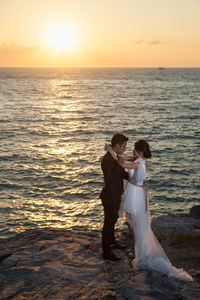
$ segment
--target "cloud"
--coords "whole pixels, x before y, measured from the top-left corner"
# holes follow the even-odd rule
[[[144,43],[144,40],[142,39],[135,41],[135,44],[140,44]]]
[[[68,63],[71,58],[69,54],[66,52],[57,53],[52,49],[47,48],[45,49],[41,47],[33,45],[32,46],[26,45],[18,45],[14,43],[8,44],[3,43],[1,44],[0,45],[0,66],[4,67],[11,66],[26,66],[24,67],[33,66],[45,66],[52,65],[52,62],[56,64],[61,64],[66,61]]]
[[[138,40],[137,40],[133,43],[140,45],[138,44],[143,44],[154,45],[154,46],[166,44],[167,43],[161,40],[155,40],[145,41],[144,39],[140,39]]]
[[[165,44],[165,42],[160,40],[151,40],[153,41],[149,41],[148,44],[151,45],[160,45]]]
[[[8,44],[3,43],[1,44],[0,45],[0,54],[9,55],[24,55],[31,54],[35,52],[37,52],[41,50],[41,48],[36,46],[23,46],[15,44],[16,43]]]
[[[1,45],[0,43],[0,66],[11,66],[9,65],[20,66],[22,61],[23,62],[25,66],[29,64],[29,62],[33,63],[37,62],[37,61],[41,55],[41,48],[37,46],[30,46],[18,45],[14,43],[10,44],[6,44],[2,43]]]

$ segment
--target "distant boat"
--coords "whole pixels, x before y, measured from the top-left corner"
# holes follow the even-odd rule
[[[164,67],[160,67],[157,69],[161,70],[165,70],[165,68]]]

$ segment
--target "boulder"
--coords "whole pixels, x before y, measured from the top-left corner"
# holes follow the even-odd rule
[[[169,216],[160,216],[152,219],[152,228],[157,237],[163,246],[164,245],[168,245],[181,236],[181,237],[194,236],[194,237],[200,235],[200,219],[196,219],[188,215],[183,216],[183,215],[174,215]]]
[[[197,206],[193,206],[190,211],[190,216],[194,218],[200,218],[200,205],[195,205]]]

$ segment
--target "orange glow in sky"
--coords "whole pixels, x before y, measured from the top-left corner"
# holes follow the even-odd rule
[[[0,67],[7,67],[161,67],[200,67],[200,0],[170,0],[166,1],[154,0],[83,0],[28,0],[0,0],[0,24],[1,28],[0,39]]]

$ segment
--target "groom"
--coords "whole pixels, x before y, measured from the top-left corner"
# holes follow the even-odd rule
[[[121,200],[121,196],[123,192],[123,179],[128,179],[128,174],[123,167],[119,165],[117,161],[118,155],[123,153],[125,151],[128,139],[127,137],[119,133],[117,133],[112,137],[111,144],[112,149],[116,155],[116,161],[109,152],[105,154],[102,160],[101,165],[104,177],[104,186],[101,193],[100,197],[104,208],[104,224],[102,232],[102,240],[103,258],[115,261],[121,260],[115,254],[111,252],[111,248],[119,249],[123,249],[124,247],[118,244],[115,239],[114,234],[114,229],[116,222],[118,218],[118,212],[120,205]]]

